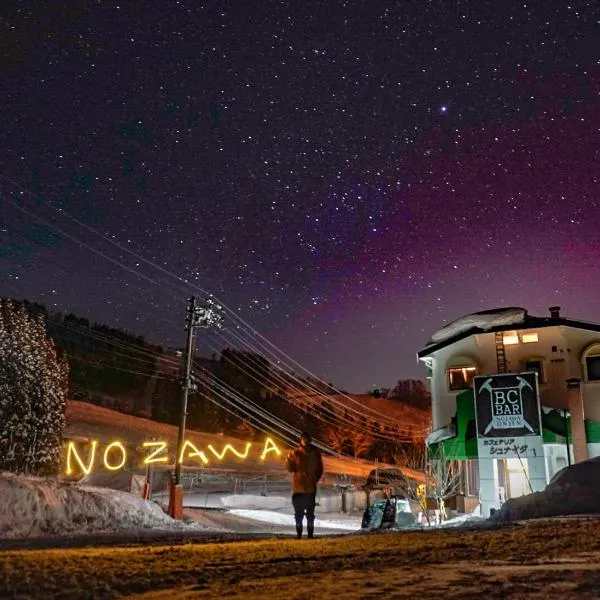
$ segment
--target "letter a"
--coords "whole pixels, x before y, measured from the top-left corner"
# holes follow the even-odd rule
[[[270,437],[265,440],[264,448],[260,458],[265,461],[266,456],[271,452],[275,452],[277,456],[281,456],[281,451],[273,441]]]
[[[198,450],[196,446],[191,442],[186,440],[182,448],[181,453],[179,457],[179,463],[182,464],[185,456],[185,458],[189,458],[198,457],[205,465],[209,462],[206,456],[203,452]],[[185,452],[189,446],[192,450],[186,457]]]

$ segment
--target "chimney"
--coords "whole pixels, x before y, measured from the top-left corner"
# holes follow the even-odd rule
[[[551,306],[553,307],[549,307],[550,315],[551,318],[556,319],[560,318],[560,307],[558,306]]]

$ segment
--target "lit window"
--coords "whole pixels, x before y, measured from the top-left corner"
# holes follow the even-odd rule
[[[476,374],[476,367],[456,367],[448,369],[448,375],[449,389],[452,391],[470,389],[473,387],[473,379]]]
[[[503,337],[503,341],[504,345],[514,345],[519,343],[519,339],[518,335],[516,331],[511,331],[513,332],[506,332]]]
[[[525,343],[534,343],[539,341],[538,338],[538,334],[536,333],[527,333],[522,335],[522,342]]]

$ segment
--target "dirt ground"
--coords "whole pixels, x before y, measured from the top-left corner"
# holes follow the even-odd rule
[[[137,599],[242,597],[246,600],[276,598],[296,599],[363,598],[406,598],[497,599],[504,598],[542,599],[556,595],[562,598],[598,598],[600,594],[600,518],[568,518],[535,521],[492,529],[484,528],[346,535],[299,541],[285,538],[219,542],[199,539],[192,544],[6,551],[0,553],[0,598],[124,598]]]

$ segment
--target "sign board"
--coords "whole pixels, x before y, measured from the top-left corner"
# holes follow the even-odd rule
[[[483,376],[475,376],[474,381],[474,389],[478,450],[479,458],[531,458],[544,456],[537,373],[533,372],[501,374]]]
[[[130,493],[134,495],[139,497],[144,498],[145,487],[147,479],[146,475],[142,475],[133,473],[132,472],[130,480]]]

